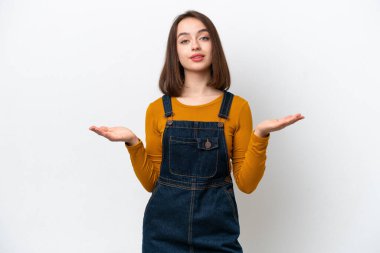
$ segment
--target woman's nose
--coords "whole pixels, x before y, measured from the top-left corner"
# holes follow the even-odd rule
[[[192,45],[192,50],[199,49],[200,49],[200,47],[198,43],[199,42],[194,42]]]

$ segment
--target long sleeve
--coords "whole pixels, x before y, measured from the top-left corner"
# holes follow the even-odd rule
[[[254,131],[252,125],[252,116],[249,104],[247,101],[243,106],[239,114],[238,122],[233,139],[233,143],[232,160],[234,177],[239,189],[243,192],[249,194],[253,192],[256,188],[263,176],[265,168],[266,156],[266,150],[269,142],[270,134],[266,137],[260,137],[254,134]]]
[[[145,127],[146,141],[146,149],[139,138],[139,142],[131,146],[125,145],[130,155],[131,162],[136,175],[139,180],[143,186],[148,192],[152,192],[152,191],[157,180],[158,179],[162,156],[161,151],[161,136],[157,128],[157,121],[154,116],[155,114],[152,107],[150,103],[146,111]]]

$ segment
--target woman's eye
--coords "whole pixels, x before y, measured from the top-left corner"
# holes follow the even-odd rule
[[[201,38],[201,39],[205,38],[207,40],[205,41],[209,40],[209,37],[205,36],[204,36],[202,37]],[[179,43],[181,44],[185,44],[183,43],[190,40],[184,40]]]

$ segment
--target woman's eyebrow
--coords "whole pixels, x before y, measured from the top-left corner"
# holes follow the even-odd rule
[[[180,33],[177,37],[177,38],[181,36],[182,35],[189,35],[189,33],[185,32]],[[202,31],[207,31],[207,32],[209,31],[205,28],[200,30],[196,33],[204,32]]]

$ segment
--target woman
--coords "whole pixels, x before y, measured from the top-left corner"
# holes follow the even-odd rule
[[[159,86],[164,95],[149,104],[146,113],[146,149],[139,137],[126,127],[90,127],[90,129],[112,141],[123,141],[129,152],[135,173],[146,190],[152,193],[145,210],[143,225],[143,253],[216,252],[242,252],[242,248],[238,240],[240,229],[237,209],[232,180],[230,175],[232,167],[235,180],[240,190],[248,194],[255,190],[264,173],[266,156],[266,149],[271,132],[279,130],[303,118],[300,114],[292,115],[279,119],[263,121],[252,131],[252,119],[249,104],[244,98],[227,91],[230,86],[230,77],[228,67],[217,31],[208,17],[196,11],[187,11],[175,19],[170,31],[167,45],[166,58],[159,82]]]

